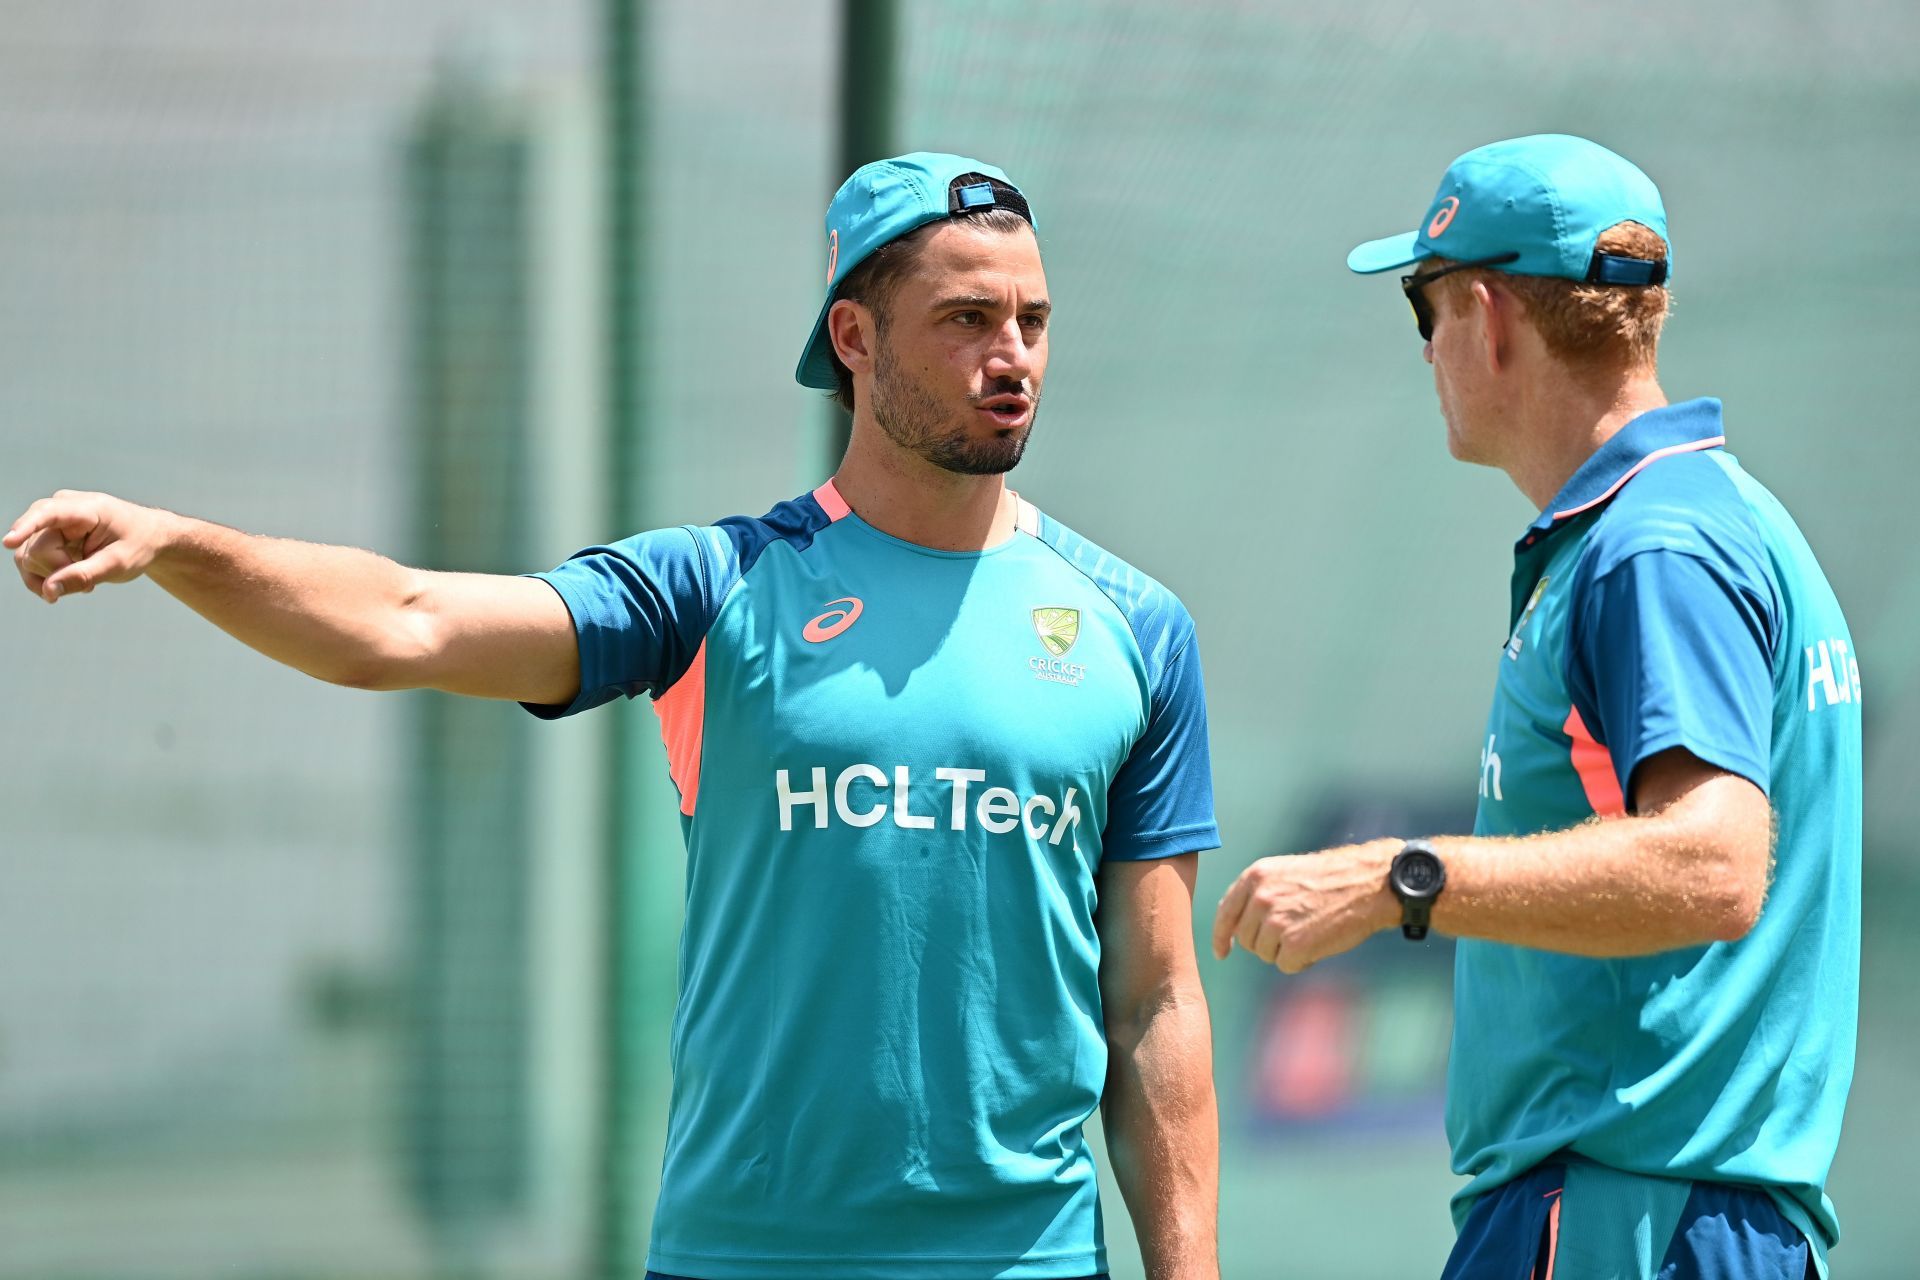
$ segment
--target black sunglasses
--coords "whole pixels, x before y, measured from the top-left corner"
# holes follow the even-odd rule
[[[1422,292],[1426,286],[1450,273],[1471,268],[1502,265],[1517,260],[1520,255],[1516,252],[1508,252],[1486,258],[1456,263],[1428,273],[1404,275],[1400,279],[1402,288],[1414,312],[1420,337],[1429,343],[1432,339],[1434,313]]]

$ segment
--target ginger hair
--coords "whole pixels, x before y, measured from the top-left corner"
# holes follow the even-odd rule
[[[1667,287],[1596,284],[1553,277],[1512,274],[1479,268],[1461,271],[1434,283],[1450,315],[1464,314],[1470,300],[1469,277],[1499,286],[1516,298],[1550,352],[1577,372],[1592,375],[1615,375],[1656,367],[1659,336],[1672,304]],[[1622,222],[1600,234],[1595,248],[1613,255],[1655,261],[1666,259],[1669,247],[1655,231],[1637,222]],[[1439,258],[1428,260],[1436,266],[1450,265]]]

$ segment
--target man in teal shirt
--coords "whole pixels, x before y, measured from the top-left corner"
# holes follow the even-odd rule
[[[1106,1271],[1095,1169],[1082,1125],[1100,1107],[1116,1176],[1153,1280],[1216,1280],[1217,1131],[1206,1006],[1195,965],[1191,898],[1198,853],[1216,846],[1200,658],[1191,618],[1169,590],[1046,516],[1003,483],[1030,436],[1046,370],[1050,304],[1029,202],[999,169],[956,156],[919,153],[863,166],[828,208],[826,293],[796,374],[803,386],[832,391],[853,416],[851,446],[834,478],[757,516],[647,532],[589,549],[536,578],[422,573],[360,551],[259,538],[93,494],[59,494],[35,504],[5,536],[26,585],[48,601],[144,574],[245,642],[316,677],[369,688],[425,687],[521,702],[550,718],[646,694],[658,712],[685,834],[688,870],[669,1133],[648,1266],[664,1280],[1079,1280]]]
[[[1667,403],[1654,361],[1671,266],[1664,209],[1652,181],[1624,159],[1584,139],[1547,135],[1490,144],[1453,162],[1417,231],[1359,246],[1348,259],[1355,272],[1418,266],[1404,278],[1456,458],[1503,468],[1541,512],[1515,544],[1511,602],[1490,719],[1478,745],[1479,810],[1473,838],[1381,842],[1254,863],[1222,899],[1213,938],[1217,955],[1238,944],[1292,973],[1398,923],[1413,938],[1431,927],[1459,936],[1447,1123],[1462,1187],[1447,1280],[1518,1277],[1784,1280],[1824,1266],[1839,1225],[1825,1189],[1853,1067],[1858,976],[1861,797],[1860,676],[1845,619],[1810,549],[1782,506],[1727,453],[1718,400]]]

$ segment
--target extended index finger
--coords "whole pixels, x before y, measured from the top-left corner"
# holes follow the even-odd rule
[[[1212,950],[1216,958],[1224,959],[1230,952],[1232,939],[1251,893],[1252,866],[1241,873],[1223,896],[1217,909],[1212,931]]]
[[[9,550],[16,549],[36,534],[47,529],[56,530],[64,540],[89,531],[97,524],[97,518],[89,508],[83,495],[62,492],[34,502],[13,523],[0,541],[0,545]]]

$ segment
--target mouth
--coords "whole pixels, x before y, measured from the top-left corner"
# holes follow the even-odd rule
[[[1020,394],[1003,394],[986,398],[976,402],[976,409],[990,418],[1001,428],[1015,428],[1025,424],[1032,418],[1033,406],[1031,398]]]

